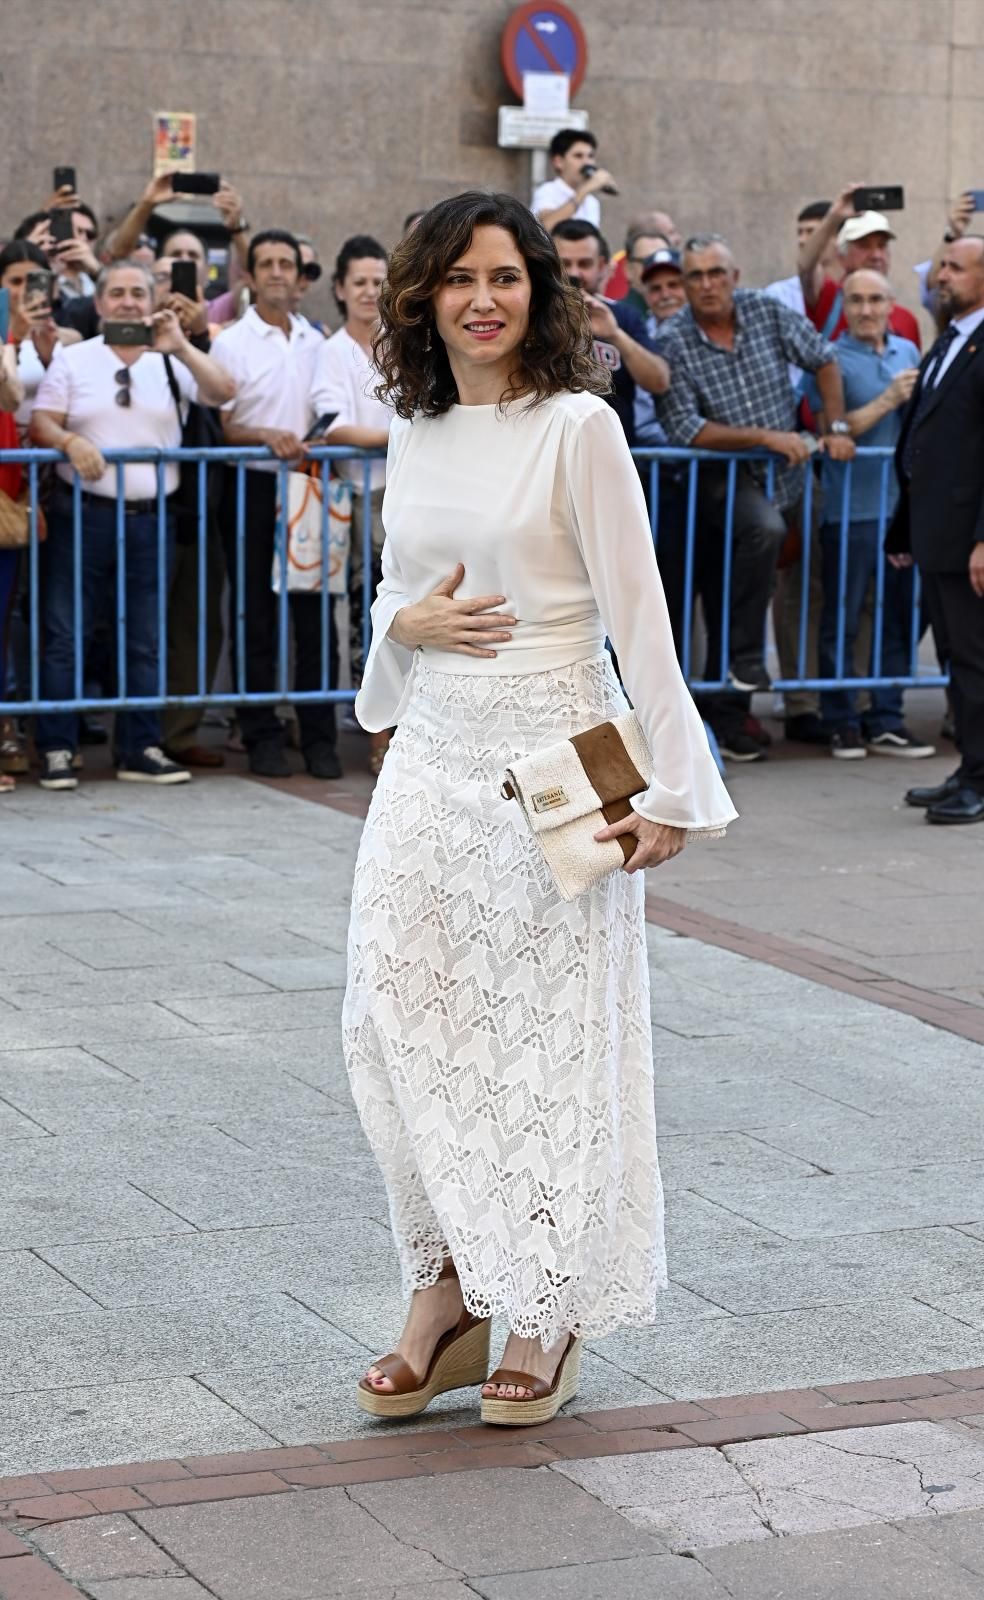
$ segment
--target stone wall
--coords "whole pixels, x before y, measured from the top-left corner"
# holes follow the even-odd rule
[[[528,191],[528,155],[495,148],[496,107],[513,99],[501,75],[497,45],[512,0],[365,0],[157,0],[94,0],[4,0],[0,53],[2,230],[43,200],[53,164],[75,162],[84,194],[103,216],[118,213],[150,175],[152,110],[195,110],[199,118],[199,166],[220,169],[244,191],[251,222],[288,224],[314,235],[327,255],[351,232],[369,229],[392,243],[404,213],[472,183]],[[910,264],[930,252],[939,236],[947,193],[962,186],[984,187],[984,0],[603,0],[574,0],[590,43],[589,71],[576,103],[586,106],[623,194],[606,204],[604,227],[616,245],[628,212],[649,203],[669,208],[686,231],[712,226],[731,236],[749,284],[792,270],[793,215],[801,202],[832,193],[845,181],[905,182],[908,201],[896,254],[899,297],[914,303]]]

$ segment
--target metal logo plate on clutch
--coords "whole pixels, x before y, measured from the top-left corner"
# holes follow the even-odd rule
[[[562,787],[553,787],[535,794],[531,797],[534,811],[538,813],[546,811],[568,803],[566,792]]]

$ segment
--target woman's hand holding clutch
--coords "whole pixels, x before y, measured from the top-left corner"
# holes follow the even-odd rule
[[[622,869],[630,874],[647,867],[658,866],[671,859],[683,850],[687,841],[687,830],[652,821],[634,812],[631,816],[610,825],[594,834],[594,839],[599,842],[611,840],[625,834],[635,834],[637,841],[635,852]]]
[[[505,597],[493,595],[460,600],[452,598],[464,577],[465,567],[459,563],[455,570],[420,602],[400,608],[390,627],[388,636],[408,650],[424,647],[492,659],[498,654],[487,645],[508,641],[513,636],[507,630],[517,623],[516,617],[497,612],[491,615],[482,615],[505,603]]]

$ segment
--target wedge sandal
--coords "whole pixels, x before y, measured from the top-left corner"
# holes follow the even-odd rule
[[[552,1419],[564,1404],[575,1395],[579,1382],[581,1358],[581,1340],[572,1336],[558,1366],[552,1384],[548,1385],[546,1380],[516,1370],[499,1368],[485,1382],[532,1390],[533,1399],[504,1399],[483,1397],[481,1401],[481,1419],[486,1425],[525,1426],[541,1424]]]
[[[484,1384],[488,1376],[491,1325],[490,1320],[476,1318],[464,1308],[457,1323],[438,1340],[426,1372],[421,1379],[398,1353],[388,1354],[373,1362],[373,1366],[394,1384],[391,1392],[374,1389],[366,1376],[359,1382],[356,1393],[357,1405],[367,1413],[378,1418],[401,1419],[421,1413],[437,1395],[461,1388]],[[442,1279],[457,1277],[450,1260],[441,1274]]]

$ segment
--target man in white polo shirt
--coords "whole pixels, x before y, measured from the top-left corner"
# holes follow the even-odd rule
[[[158,584],[162,552],[167,571],[173,534],[170,516],[158,527],[158,468],[155,462],[107,464],[103,449],[178,448],[189,401],[221,405],[234,393],[234,382],[204,353],[192,347],[172,309],[153,312],[155,280],[146,265],[124,260],[103,267],[96,286],[95,307],[108,333],[114,324],[142,324],[152,329],[153,344],[109,344],[103,335],[61,349],[38,388],[30,429],[34,444],[64,452],[48,521],[48,538],[44,548],[42,694],[45,699],[68,702],[76,696],[76,661],[82,662],[101,608],[117,584],[117,494],[124,498],[125,653],[121,665],[127,699],[153,698],[161,692]],[[114,733],[119,779],[170,784],[187,781],[191,773],[165,757],[160,748],[160,711],[146,708],[118,714]],[[73,758],[78,744],[77,716],[69,711],[38,716],[37,743],[42,759],[41,787],[56,790],[76,788]],[[81,479],[80,616],[75,605],[74,481]],[[162,468],[165,496],[178,489],[179,467],[172,462]],[[168,376],[168,365],[180,398],[181,413]]]
[[[250,242],[247,275],[255,300],[242,318],[219,335],[212,347],[214,358],[236,379],[236,398],[221,411],[225,436],[231,446],[268,446],[273,458],[249,463],[245,472],[244,540],[240,602],[245,608],[245,659],[238,664],[247,693],[272,692],[276,685],[279,598],[271,587],[277,519],[277,463],[296,461],[304,454],[304,439],[312,422],[311,397],[316,359],[325,338],[304,318],[292,312],[303,262],[297,239],[285,230],[272,228],[255,233]],[[285,728],[272,705],[240,705],[237,714],[252,773],[272,777],[290,777]],[[297,691],[317,691],[322,685],[322,602],[320,593],[291,593],[288,602],[294,637]],[[309,773],[325,779],[342,776],[337,754],[335,713],[332,702],[304,701],[297,706],[302,749]],[[228,471],[221,516],[232,590],[236,596],[240,580],[237,547],[237,472]],[[333,682],[337,679],[335,630],[331,628],[329,671]]]
[[[616,192],[612,174],[595,166],[597,139],[591,132],[574,129],[564,129],[555,134],[548,148],[554,177],[538,186],[532,198],[531,209],[549,233],[559,222],[573,219],[587,221],[600,228],[601,210],[598,194],[605,191]],[[584,174],[587,167],[595,168],[589,175]]]

